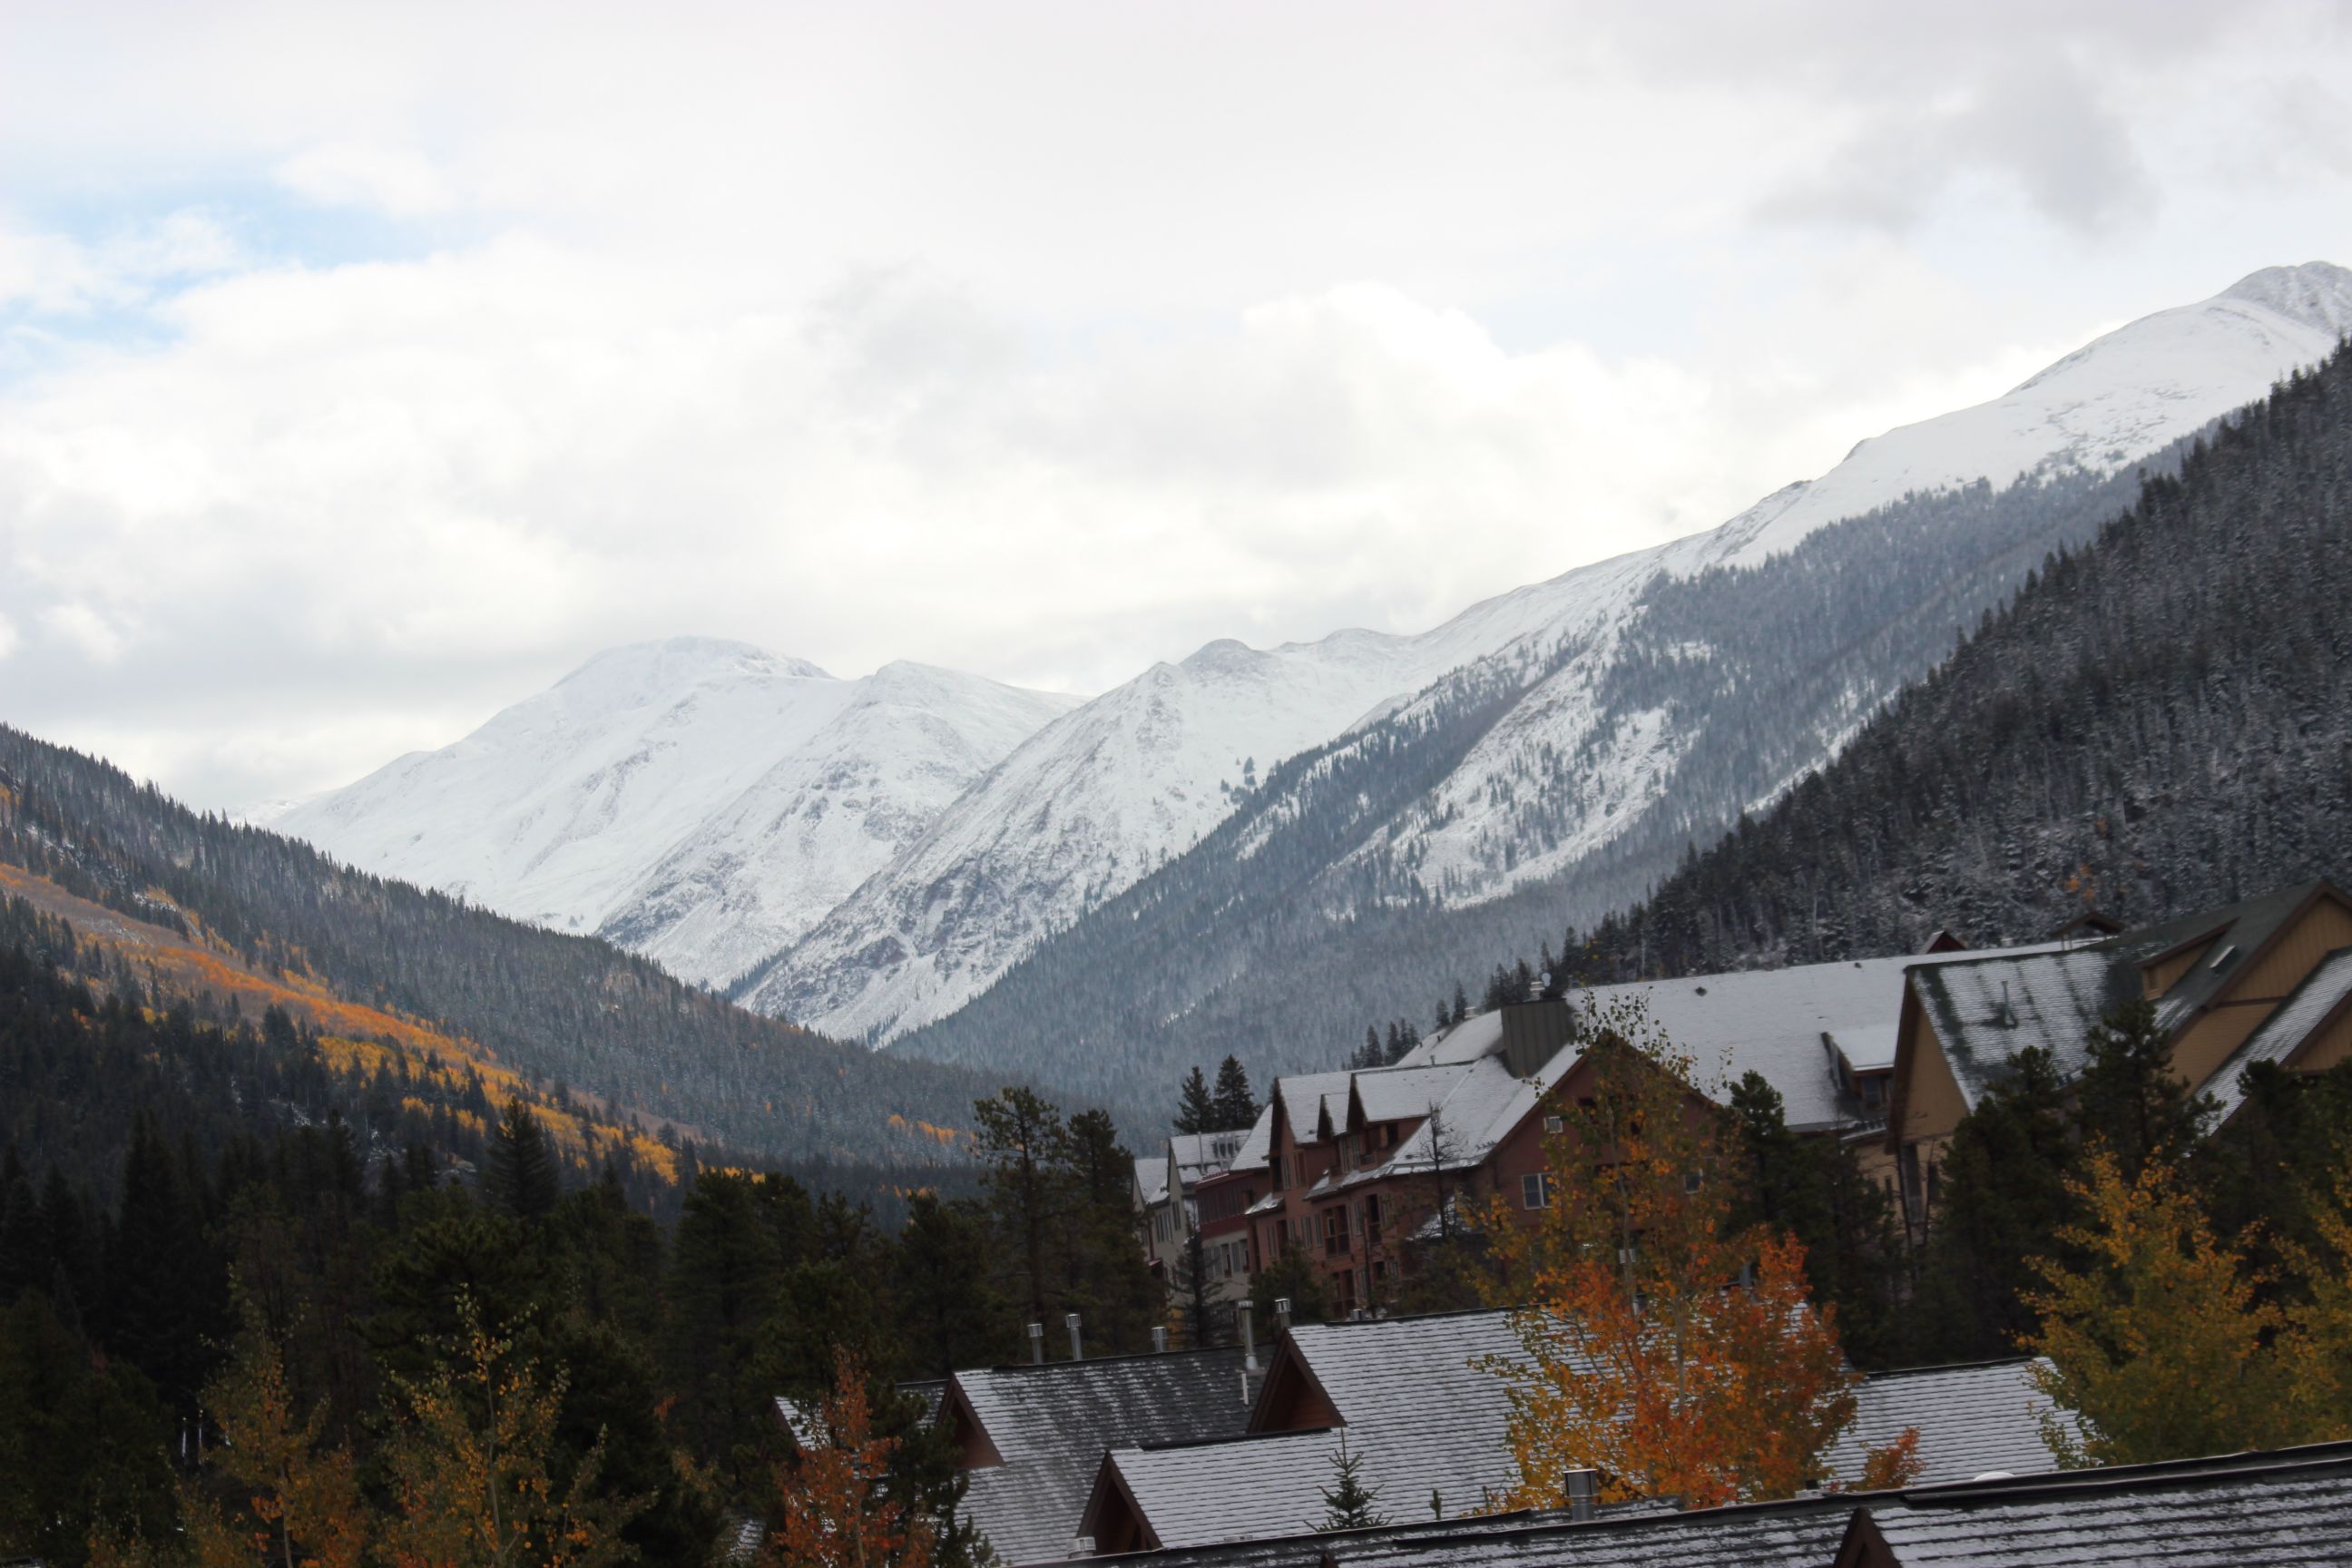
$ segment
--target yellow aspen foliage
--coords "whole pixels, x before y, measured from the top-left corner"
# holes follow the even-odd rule
[[[2310,1193],[2306,1208],[2318,1238],[2318,1250],[2284,1249],[2305,1287],[2302,1297],[2285,1310],[2290,1331],[2277,1342],[2295,1405],[2294,1442],[2326,1442],[2352,1437],[2352,1163],[2336,1172],[2324,1186]]]
[[[762,1550],[760,1562],[768,1568],[929,1568],[936,1540],[929,1519],[887,1493],[888,1467],[897,1441],[873,1434],[864,1367],[847,1350],[836,1348],[835,1382],[793,1459],[776,1464],[773,1479],[782,1503],[781,1519]]]
[[[257,1314],[248,1310],[230,1363],[205,1390],[205,1400],[220,1440],[207,1458],[242,1505],[226,1516],[196,1485],[182,1484],[182,1514],[200,1568],[248,1568],[258,1561],[290,1568],[358,1568],[369,1523],[349,1450],[320,1441],[327,1413],[322,1402],[302,1415],[289,1384],[281,1352]]]
[[[2084,1261],[2034,1260],[2044,1288],[2024,1297],[2041,1321],[2022,1344],[2049,1362],[2033,1369],[2033,1380],[2057,1408],[2043,1416],[2044,1437],[2063,1467],[2134,1463],[2277,1447],[2296,1440],[2295,1402],[2289,1371],[2297,1352],[2275,1342],[2288,1326],[2281,1310],[2261,1299],[2266,1279],[2250,1268],[2242,1252],[2215,1237],[2195,1198],[2168,1165],[2154,1162],[2129,1182],[2110,1150],[2095,1144],[2086,1153],[2084,1175],[2068,1183],[2083,1217],[2056,1235]]]
[[[1695,1508],[1787,1496],[1828,1477],[1826,1453],[1854,1419],[1859,1376],[1843,1358],[1832,1311],[1809,1302],[1802,1246],[1783,1233],[1733,1226],[1735,1170],[1722,1111],[1697,1090],[1690,1060],[1653,1027],[1636,1006],[1586,1022],[1592,1041],[1549,1104],[1560,1121],[1545,1143],[1552,1200],[1528,1226],[1498,1198],[1480,1221],[1499,1268],[1487,1289],[1509,1314],[1521,1353],[1485,1363],[1509,1383],[1507,1435],[1520,1477],[1505,1507],[1558,1507],[1564,1501],[1567,1471],[1597,1468],[1603,1498],[1665,1497]],[[1872,1465],[1875,1479],[1916,1472],[1916,1433]]]
[[[567,1380],[560,1372],[543,1380],[509,1339],[490,1333],[470,1297],[459,1298],[460,1331],[438,1371],[426,1380],[398,1384],[407,1417],[385,1448],[395,1512],[385,1527],[382,1558],[394,1568],[602,1568],[631,1555],[618,1532],[646,1505],[642,1500],[614,1500],[598,1496],[602,1440],[574,1464],[568,1484],[559,1489],[553,1473],[556,1426]]]

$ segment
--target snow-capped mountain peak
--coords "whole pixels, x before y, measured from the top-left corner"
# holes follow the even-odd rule
[[[839,680],[816,665],[732,640],[683,637],[609,648],[443,750],[405,756],[350,786],[295,805],[270,825],[368,868],[462,895],[499,910],[568,931],[614,930],[699,982],[729,979],[731,952],[747,963],[787,941],[881,865],[942,805],[1030,732],[1077,700],[1020,689],[933,667],[896,662],[860,680]],[[827,835],[786,868],[726,840],[723,823],[781,828],[781,816],[761,813],[796,781],[814,792]],[[730,866],[765,867],[789,886],[747,890],[728,879]],[[664,936],[683,922],[696,941]]]

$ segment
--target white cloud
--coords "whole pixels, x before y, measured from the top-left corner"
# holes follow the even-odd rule
[[[310,201],[324,205],[370,208],[397,217],[415,217],[443,212],[454,205],[455,195],[442,174],[426,159],[411,151],[341,140],[312,147],[278,163],[272,174],[279,184]]]
[[[903,656],[1088,689],[1222,635],[1276,641],[1356,624],[1417,629],[1484,595],[1727,516],[1887,426],[1993,395],[2105,324],[2214,290],[2256,265],[2352,252],[2344,127],[2352,46],[2323,8],[2280,0],[2253,26],[2129,5],[1800,8],[1496,5],[1467,18],[1406,5],[708,7],[692,21],[634,5],[307,6],[157,10],[141,28],[54,7],[0,56],[11,133],[0,149],[0,616],[22,631],[0,690],[0,716],[122,752],[209,803],[302,792],[454,733],[604,645],[677,630],[744,637],[850,673]]]

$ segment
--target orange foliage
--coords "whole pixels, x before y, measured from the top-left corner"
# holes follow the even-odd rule
[[[72,920],[78,939],[131,959],[163,994],[234,999],[249,1016],[274,1006],[313,1026],[329,1066],[341,1073],[373,1073],[404,1059],[412,1077],[452,1089],[474,1075],[492,1101],[524,1100],[561,1151],[576,1163],[587,1160],[591,1138],[599,1147],[625,1147],[635,1163],[674,1184],[677,1178],[677,1155],[659,1142],[619,1124],[561,1109],[527,1077],[499,1061],[495,1052],[478,1042],[380,1007],[344,1000],[313,974],[285,968],[265,975],[202,938],[191,939],[82,900],[20,868],[0,863],[0,885]],[[480,1116],[460,1110],[458,1119],[478,1133],[486,1130]],[[420,1111],[430,1108],[413,1096],[404,1102]]]
[[[847,1350],[836,1348],[835,1386],[817,1412],[816,1427],[802,1444],[796,1461],[775,1466],[776,1489],[782,1500],[782,1520],[761,1552],[761,1563],[795,1568],[928,1568],[935,1542],[927,1518],[887,1492],[888,1464],[898,1442],[873,1435],[863,1366]]]
[[[1502,1269],[1496,1291],[1522,1351],[1485,1363],[1510,1382],[1507,1434],[1521,1478],[1506,1506],[1561,1506],[1568,1470],[1598,1468],[1605,1497],[1676,1498],[1687,1508],[1784,1497],[1823,1478],[1827,1450],[1854,1419],[1859,1378],[1843,1357],[1832,1312],[1808,1301],[1803,1247],[1784,1234],[1731,1226],[1736,1173],[1721,1112],[1694,1085],[1690,1064],[1632,1007],[1600,1021],[1605,1031],[1585,1055],[1575,1101],[1559,1106],[1563,1129],[1545,1141],[1557,1197],[1533,1227],[1517,1223],[1498,1198],[1482,1224]]]

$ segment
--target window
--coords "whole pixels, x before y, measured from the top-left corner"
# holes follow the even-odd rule
[[[1271,1164],[1271,1189],[1276,1193],[1286,1189],[1286,1157],[1276,1154]]]
[[[1696,1171],[1685,1173],[1684,1179],[1684,1187],[1686,1194],[1695,1194],[1700,1190],[1703,1184],[1703,1174]]]
[[[1530,1211],[1551,1206],[1553,1176],[1547,1173],[1536,1173],[1522,1176],[1522,1206]]]
[[[1558,1135],[1564,1131],[1564,1120],[1560,1115],[1553,1114],[1543,1117],[1543,1131],[1548,1135]]]
[[[1321,1217],[1324,1248],[1327,1256],[1347,1255],[1352,1251],[1347,1208],[1343,1205],[1325,1210]]]
[[[1362,1228],[1369,1241],[1377,1242],[1380,1237],[1381,1212],[1381,1197],[1375,1193],[1365,1198]]]

